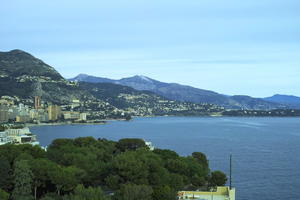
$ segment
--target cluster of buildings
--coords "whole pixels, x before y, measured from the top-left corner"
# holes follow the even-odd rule
[[[39,145],[39,143],[37,140],[35,135],[30,132],[29,128],[25,127],[21,127],[23,128],[10,128],[4,131],[0,132],[0,145],[7,144],[24,144]]]
[[[15,97],[3,96],[0,99],[0,123],[12,122],[23,123],[33,122],[34,123],[58,121],[62,120],[79,121],[87,121],[87,114],[85,113],[71,111],[63,110],[61,106],[56,105],[46,104],[41,101],[41,97],[38,96],[34,97],[34,105],[32,106],[24,105],[24,103],[15,104]],[[68,106],[72,109],[80,104],[79,100],[73,100],[72,104]]]

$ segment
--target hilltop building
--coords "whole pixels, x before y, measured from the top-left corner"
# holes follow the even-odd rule
[[[177,196],[179,200],[187,200],[191,199],[198,200],[235,200],[235,189],[233,188],[230,189],[230,187],[225,186],[223,187],[218,187],[213,191],[182,191],[178,192]]]
[[[73,109],[77,107],[81,106],[80,100],[76,99],[74,99],[72,100],[71,109]]]

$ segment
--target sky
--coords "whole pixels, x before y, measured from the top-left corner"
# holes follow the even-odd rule
[[[0,51],[9,51],[13,49],[20,49],[28,52],[52,66],[66,78],[70,78],[82,73],[116,79],[137,75],[144,75],[165,82],[174,82],[210,90],[229,95],[248,95],[256,97],[264,97],[278,94],[300,95],[300,0],[253,0],[249,1],[233,0],[89,0],[53,0],[49,1],[33,0],[2,0],[0,8]]]

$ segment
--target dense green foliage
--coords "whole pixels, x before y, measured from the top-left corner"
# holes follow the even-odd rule
[[[28,163],[30,161],[26,160],[22,160],[24,159],[15,162],[14,175],[14,189],[12,195],[13,199],[19,200],[24,199],[32,199],[31,192],[32,176],[33,176],[32,172]]]
[[[211,172],[208,167],[208,162],[204,154],[197,152],[193,153],[192,156],[182,157],[175,152],[168,150],[157,149],[150,151],[143,140],[137,139],[122,139],[117,142],[100,139],[97,140],[91,137],[68,139],[55,139],[46,151],[37,146],[23,145],[4,145],[0,146],[0,161],[2,173],[0,185],[0,195],[5,196],[8,192],[13,200],[24,199],[63,200],[141,200],[175,200],[177,191],[189,188],[207,188],[211,186],[224,185],[226,182],[226,177],[221,171]],[[8,173],[4,177],[4,172]]]
[[[0,190],[0,199],[3,200],[8,200],[9,196],[9,194],[3,190],[1,188]]]

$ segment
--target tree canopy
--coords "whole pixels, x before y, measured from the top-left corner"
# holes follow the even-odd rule
[[[191,186],[196,189],[206,187],[212,187],[225,184],[227,179],[225,175],[219,171],[210,172],[207,159],[203,153],[195,152],[190,156],[184,157],[180,156],[175,152],[170,150],[156,149],[152,151],[146,146],[144,140],[127,138],[117,142],[104,139],[95,139],[91,137],[84,137],[73,139],[56,139],[51,143],[46,151],[37,146],[25,145],[4,145],[0,146],[0,175],[5,178],[0,180],[0,195],[10,194],[11,198],[16,199],[21,195],[28,199],[59,200],[137,200],[175,200],[177,191]]]

